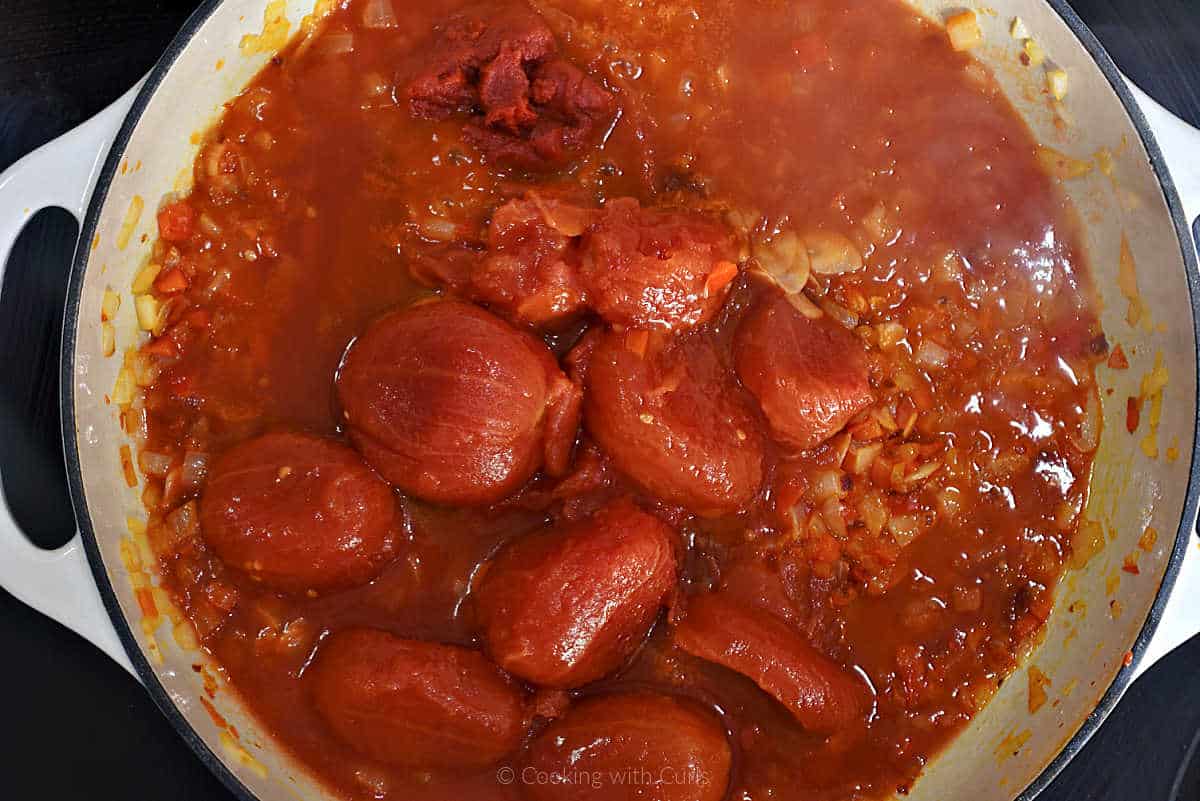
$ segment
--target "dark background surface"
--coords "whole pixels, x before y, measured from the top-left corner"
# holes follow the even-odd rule
[[[130,676],[77,636],[22,605],[0,590],[0,686],[5,696],[0,741],[0,798],[16,801],[38,798],[44,801],[207,800],[232,798],[198,761]],[[0,0],[0,169],[100,110],[145,73],[197,3],[193,0]],[[20,522],[38,544],[51,547],[64,543],[74,530],[63,470],[58,429],[57,364],[63,295],[76,226],[69,213],[53,210],[39,214],[22,235],[9,264],[0,299],[0,457],[5,494]],[[1107,723],[1043,796],[1046,801],[1190,801],[1200,798],[1200,769],[1187,763],[1200,729],[1200,639],[1195,639],[1155,667],[1130,690]],[[1164,105],[1194,125],[1200,125],[1200,0],[1077,0],[1072,4],[1105,45],[1121,69]]]

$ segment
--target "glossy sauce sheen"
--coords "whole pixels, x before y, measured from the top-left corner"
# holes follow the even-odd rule
[[[371,2],[350,0],[327,17],[316,36],[291,44],[234,100],[201,147],[188,203],[165,208],[155,252],[170,328],[142,351],[146,391],[126,423],[171,469],[145,481],[150,533],[168,586],[235,687],[282,743],[347,798],[470,800],[593,798],[543,784],[497,781],[497,767],[571,767],[561,744],[610,727],[614,746],[577,752],[603,770],[649,759],[702,767],[717,784],[663,789],[662,799],[872,798],[911,786],[925,764],[983,705],[1045,621],[1087,493],[1094,445],[1095,361],[1105,351],[1070,206],[1035,161],[1035,142],[985,71],[948,47],[945,32],[898,2],[851,0],[622,3],[494,2],[470,7],[521,32],[521,47],[493,48],[446,24],[460,2],[397,2],[387,28],[363,27]],[[255,540],[237,550],[198,511],[221,507],[222,454],[266,432],[285,429],[360,444],[363,487],[396,465],[391,526],[374,500],[360,510],[368,533],[331,573],[272,590]],[[607,559],[644,564],[652,581],[626,590],[613,633],[571,629],[570,619],[488,637],[488,608],[536,607],[486,590],[490,571],[579,577]],[[765,263],[786,232],[844,234],[862,255],[862,270],[814,277],[807,291],[846,335],[759,321],[793,309],[744,262],[748,250]],[[771,399],[770,353],[782,347],[798,371],[823,362],[794,350],[813,340],[853,348],[861,370],[823,373],[818,432]],[[599,510],[631,500],[669,532],[577,546],[594,563],[503,562],[549,532],[584,532]],[[514,660],[510,641],[544,638],[552,662],[554,642],[595,636],[599,667],[573,677],[559,665]],[[687,613],[712,592],[756,622],[731,633],[727,616]],[[521,684],[483,655],[559,686],[605,677],[569,695]],[[371,373],[403,363],[405,398],[378,396]],[[722,655],[741,637],[785,669]],[[459,300],[430,300],[436,288],[489,307],[436,320]],[[655,293],[637,282],[669,260],[670,291]],[[615,245],[629,272],[596,270],[595,254]],[[209,482],[180,470],[197,453],[215,459]],[[432,699],[457,680],[453,698],[479,701],[468,713]],[[511,85],[533,77],[535,119]],[[304,514],[269,486],[261,491],[301,522]],[[724,259],[740,265],[735,280],[711,281]],[[805,685],[814,666],[834,677],[824,689]],[[504,355],[452,364],[449,352]],[[492,438],[461,437],[486,419]],[[279,563],[294,579],[305,554]],[[420,726],[447,739],[433,749]]]

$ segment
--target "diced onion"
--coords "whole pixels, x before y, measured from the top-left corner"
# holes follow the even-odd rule
[[[199,228],[206,234],[212,237],[216,237],[220,236],[223,230],[222,226],[215,221],[209,214],[203,212],[199,215],[198,222]]]
[[[984,38],[975,13],[970,10],[964,10],[949,17],[946,21],[946,29],[952,48],[960,52],[973,49],[981,44]]]
[[[353,31],[332,31],[322,35],[315,50],[325,56],[335,56],[353,52],[355,44]]]
[[[129,359],[128,365],[133,374],[136,385],[144,388],[153,385],[160,375],[161,369],[153,358],[141,352],[135,352]]]
[[[896,515],[889,520],[887,528],[899,546],[905,547],[917,538],[919,531],[919,520],[913,515]]]
[[[1071,555],[1067,565],[1073,569],[1082,569],[1092,557],[1099,553],[1105,547],[1106,541],[1103,527],[1099,522],[1085,519],[1079,525],[1071,541]]]
[[[182,482],[187,486],[193,489],[197,489],[203,484],[208,472],[208,455],[202,452],[194,451],[189,451],[185,453],[181,475]]]
[[[894,321],[886,321],[875,326],[876,334],[880,348],[886,350],[891,349],[906,338],[907,332],[902,324]]]
[[[940,514],[949,519],[956,519],[960,512],[962,507],[962,495],[956,487],[946,487],[938,494],[937,503]]]
[[[456,224],[449,220],[438,218],[430,218],[420,223],[420,233],[426,238],[435,242],[450,242],[456,240],[458,230]]]
[[[122,367],[117,376],[110,398],[112,403],[119,406],[129,405],[133,400],[137,385],[134,379],[132,371],[127,367]]]
[[[848,329],[853,329],[857,327],[859,318],[847,309],[827,298],[820,298],[818,302],[819,307],[827,314],[836,321]]]
[[[214,143],[207,148],[204,155],[205,172],[211,179],[220,174],[221,168],[220,161],[227,147],[225,143]],[[202,214],[200,220],[203,221],[204,215]]]
[[[1087,402],[1081,422],[1078,437],[1073,438],[1075,446],[1083,453],[1089,453],[1095,450],[1098,445],[1101,416],[1098,395],[1093,389],[1087,393]]]
[[[838,470],[827,470],[819,472],[815,475],[812,486],[813,497],[819,501],[824,501],[829,498],[839,498],[842,493],[842,472]]]
[[[116,336],[115,329],[112,323],[106,321],[101,323],[101,332],[102,352],[105,357],[111,357],[115,351],[116,343]]]
[[[186,503],[177,508],[168,515],[166,519],[169,541],[164,544],[167,551],[177,551],[181,545],[191,542],[197,539],[199,535],[199,525],[197,505],[194,500]]]
[[[900,230],[895,221],[888,207],[880,201],[861,219],[861,224],[875,243],[893,244],[900,234]]]
[[[806,234],[803,239],[810,261],[811,272],[823,275],[837,275],[862,269],[864,261],[859,250],[847,237],[838,233],[826,231],[813,231]]]
[[[754,254],[760,265],[786,293],[800,293],[808,282],[811,270],[811,261],[807,250],[797,235],[792,232],[786,232],[770,243],[756,248]]]
[[[925,339],[920,342],[914,354],[915,360],[924,367],[938,369],[945,368],[950,360],[950,352],[933,340]]]
[[[932,272],[934,280],[941,283],[958,283],[962,277],[963,267],[962,258],[956,251],[948,251],[934,262]]]
[[[1056,67],[1047,71],[1046,75],[1047,85],[1048,89],[1055,99],[1062,100],[1067,93],[1068,87],[1068,74],[1060,67]]]
[[[1035,39],[1029,38],[1023,43],[1023,51],[1027,59],[1030,66],[1036,67],[1042,65],[1046,58],[1045,51]]]
[[[368,0],[363,10],[363,25],[367,28],[378,29],[395,27],[398,23],[391,0]]]
[[[139,326],[146,331],[155,331],[160,321],[161,304],[153,295],[144,294],[135,297],[135,308]]]
[[[192,651],[196,650],[200,647],[200,643],[195,631],[190,621],[186,619],[181,619],[173,625],[172,630],[173,637],[178,647],[186,651],[190,650]]]
[[[872,492],[864,496],[859,502],[859,512],[866,527],[873,536],[879,536],[883,530],[888,518],[888,511],[881,496],[877,493]]]
[[[211,280],[204,290],[204,293],[207,298],[211,298],[222,290],[229,282],[232,278],[232,271],[227,267],[223,267],[216,270]]]
[[[870,468],[882,450],[883,444],[879,442],[875,442],[862,446],[850,448],[845,466],[848,471],[856,475],[864,475]]]
[[[109,321],[115,318],[120,307],[121,297],[109,287],[106,287],[102,296],[101,313],[101,321]]]
[[[821,309],[811,302],[805,294],[801,293],[788,293],[786,297],[790,304],[805,317],[809,319],[820,319],[824,314]]]
[[[168,454],[164,454],[151,451],[141,451],[138,456],[139,467],[143,474],[161,478],[167,474],[172,462],[172,457]]]
[[[964,315],[959,319],[955,321],[955,336],[961,342],[968,342],[974,336],[978,329],[976,324],[971,318]]]
[[[840,500],[836,497],[831,497],[822,504],[820,512],[822,520],[833,536],[844,540],[849,536],[845,520],[842,513]]]
[[[145,265],[135,277],[131,287],[132,292],[136,295],[140,295],[150,291],[156,278],[161,270],[161,266],[152,262]]]
[[[915,484],[928,478],[938,471],[942,466],[941,462],[937,460],[923,464],[912,473],[906,477],[906,481],[911,484]]]

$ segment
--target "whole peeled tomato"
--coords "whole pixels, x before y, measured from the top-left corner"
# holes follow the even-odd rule
[[[594,210],[555,198],[530,192],[526,198],[510,200],[493,213],[488,234],[488,253],[471,275],[469,290],[471,296],[517,324],[549,329],[561,329],[582,315],[587,303],[587,296],[578,279],[578,253],[577,238],[586,228],[595,214]]]
[[[864,721],[869,708],[867,688],[862,681],[809,644],[797,627],[765,609],[753,607],[719,593],[706,593],[689,599],[686,617],[674,627],[674,641],[686,652],[743,674],[787,708],[804,728],[819,732],[833,732]]]
[[[827,316],[812,320],[799,312],[781,295],[763,301],[743,320],[737,332],[734,351],[736,368],[743,385],[756,397],[776,439],[782,443],[801,450],[815,447],[840,430],[858,413],[875,401],[869,381],[866,349],[857,336]]]
[[[648,633],[665,598],[675,584],[676,562],[673,544],[674,532],[664,523],[624,500],[607,506],[583,521],[525,536],[505,548],[490,564],[474,598],[488,653],[506,670],[528,681],[549,687],[570,689],[600,678],[616,669],[628,659]]]
[[[305,674],[317,710],[337,737],[352,748],[372,758],[391,765],[423,769],[455,769],[483,767],[495,763],[518,748],[525,733],[526,713],[523,694],[517,685],[481,653],[460,646],[405,639],[377,629],[349,629],[335,633],[324,641]]]
[[[656,334],[648,341],[638,332],[603,335],[586,358],[587,391],[584,416],[589,431],[617,467],[649,493],[705,517],[738,511],[752,501],[761,488],[765,471],[764,438],[748,397],[720,360],[712,341],[702,331],[660,344]]]
[[[527,795],[537,801],[718,801],[724,797],[731,767],[731,752],[724,729],[715,714],[688,700],[647,692],[594,696],[575,705],[531,743],[521,775]]]
[[[217,458],[200,500],[200,523],[204,540],[226,564],[275,589],[294,592],[336,590],[371,580],[395,555],[401,528],[394,492],[350,447],[327,438],[306,433],[269,433],[236,445]]]
[[[643,207],[633,198],[610,199],[596,223],[584,237],[580,277],[590,296],[594,310],[607,322],[619,327],[675,331],[687,329],[712,317],[721,306],[738,271],[736,243],[728,227],[716,217],[695,211]]]
[[[434,503],[471,505],[498,502],[524,484],[542,465],[552,476],[566,472],[578,425],[581,392],[562,372],[545,344],[472,304],[455,301],[432,301],[390,312],[374,322],[348,350],[337,378],[337,389],[350,438],[366,458],[384,477],[411,495]]]

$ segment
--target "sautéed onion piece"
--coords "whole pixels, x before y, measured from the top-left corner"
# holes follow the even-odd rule
[[[393,0],[366,0],[363,10],[363,24],[365,28],[374,29],[392,28],[397,26],[398,22],[393,5]]]

